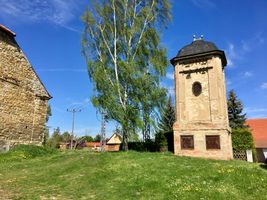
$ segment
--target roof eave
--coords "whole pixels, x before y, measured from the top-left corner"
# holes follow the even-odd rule
[[[220,50],[215,50],[207,52],[206,52],[195,54],[188,55],[184,56],[177,56],[171,59],[170,61],[173,66],[175,66],[177,62],[181,61],[188,60],[195,58],[207,56],[213,55],[217,55],[221,56],[222,60],[222,63],[223,67],[227,65],[227,60],[225,56],[224,51]]]
[[[0,30],[1,30],[7,34],[13,37],[17,36],[15,35],[17,34],[6,27],[4,25],[0,24]]]

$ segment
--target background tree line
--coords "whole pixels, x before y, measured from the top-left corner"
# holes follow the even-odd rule
[[[50,137],[48,137],[45,143],[45,146],[54,148],[58,148],[60,143],[70,143],[71,139],[71,133],[67,131],[66,131],[62,133],[61,132],[59,127],[57,127],[53,132]],[[102,135],[98,134],[94,137],[90,136],[87,135],[78,137],[74,137],[74,144],[76,141],[76,145],[78,145],[77,142],[79,143],[82,142],[100,142],[101,138],[101,136]],[[75,144],[74,145],[75,147]]]
[[[129,139],[130,143],[130,148],[143,151],[143,150],[147,151],[151,150],[156,151],[167,151],[165,150],[173,151],[173,125],[175,121],[175,112],[171,96],[163,102],[163,106],[159,113],[159,117],[157,122],[157,126],[155,130],[155,140],[153,141],[147,138],[146,140],[140,141],[139,135],[132,129]],[[229,124],[232,130],[232,142],[234,150],[244,150],[251,149],[253,150],[254,158],[256,159],[255,147],[251,131],[246,123],[246,115],[243,111],[243,105],[233,90],[228,93],[227,103],[228,111]],[[44,145],[50,147],[58,147],[59,143],[65,143],[70,142],[71,136],[70,132],[65,132],[61,133],[59,128],[54,129],[52,134],[49,138],[48,128],[46,128],[44,136]],[[97,134],[94,138],[90,136],[75,137],[76,140],[81,140],[89,142],[100,142],[101,138],[101,134]],[[52,114],[50,105],[47,111],[47,121]],[[123,133],[122,128],[116,127],[115,132],[122,135]]]

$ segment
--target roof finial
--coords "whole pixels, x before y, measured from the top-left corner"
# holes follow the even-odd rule
[[[193,35],[193,41],[196,41],[196,35]]]

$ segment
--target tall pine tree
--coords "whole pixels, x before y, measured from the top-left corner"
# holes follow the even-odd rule
[[[175,121],[175,114],[174,107],[172,105],[171,96],[169,96],[168,100],[165,106],[165,107],[161,113],[161,114],[158,125],[158,132],[163,132],[163,133],[167,132],[171,132],[173,129],[173,125]]]
[[[160,114],[160,118],[158,124],[158,128],[157,132],[155,136],[155,141],[158,146],[160,151],[162,151],[161,147],[162,148],[166,148],[166,146],[168,146],[168,150],[171,151],[173,151],[173,125],[175,121],[175,113],[174,109],[172,105],[171,96],[169,96],[168,100],[165,105],[164,109],[162,110]]]
[[[230,127],[234,129],[239,128],[244,128],[248,127],[245,125],[246,118],[246,114],[242,114],[243,109],[243,105],[242,103],[237,97],[234,91],[232,89],[229,93],[228,98],[228,103],[227,101],[228,107],[228,115],[230,126]]]

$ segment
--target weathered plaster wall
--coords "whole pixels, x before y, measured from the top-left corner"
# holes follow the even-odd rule
[[[198,61],[185,64],[183,63],[177,63],[175,67],[175,88],[176,112],[177,120],[174,125],[174,132],[175,154],[180,155],[186,155],[200,157],[205,157],[221,159],[232,159],[232,144],[227,112],[226,95],[224,73],[221,60],[217,55],[212,57],[206,58]],[[206,150],[205,135],[219,135],[221,147],[219,150]],[[180,137],[182,135],[194,135],[194,150],[181,150]],[[195,81],[201,82],[202,88],[202,92],[199,96],[195,96],[192,91],[192,86]],[[191,70],[191,73],[184,73],[189,71],[187,70]]]
[[[0,140],[2,144],[4,143],[12,145],[19,143],[26,143],[41,144],[44,129],[47,106],[48,99],[51,98],[35,73],[23,52],[17,44],[13,37],[10,36],[5,33],[0,31]]]

